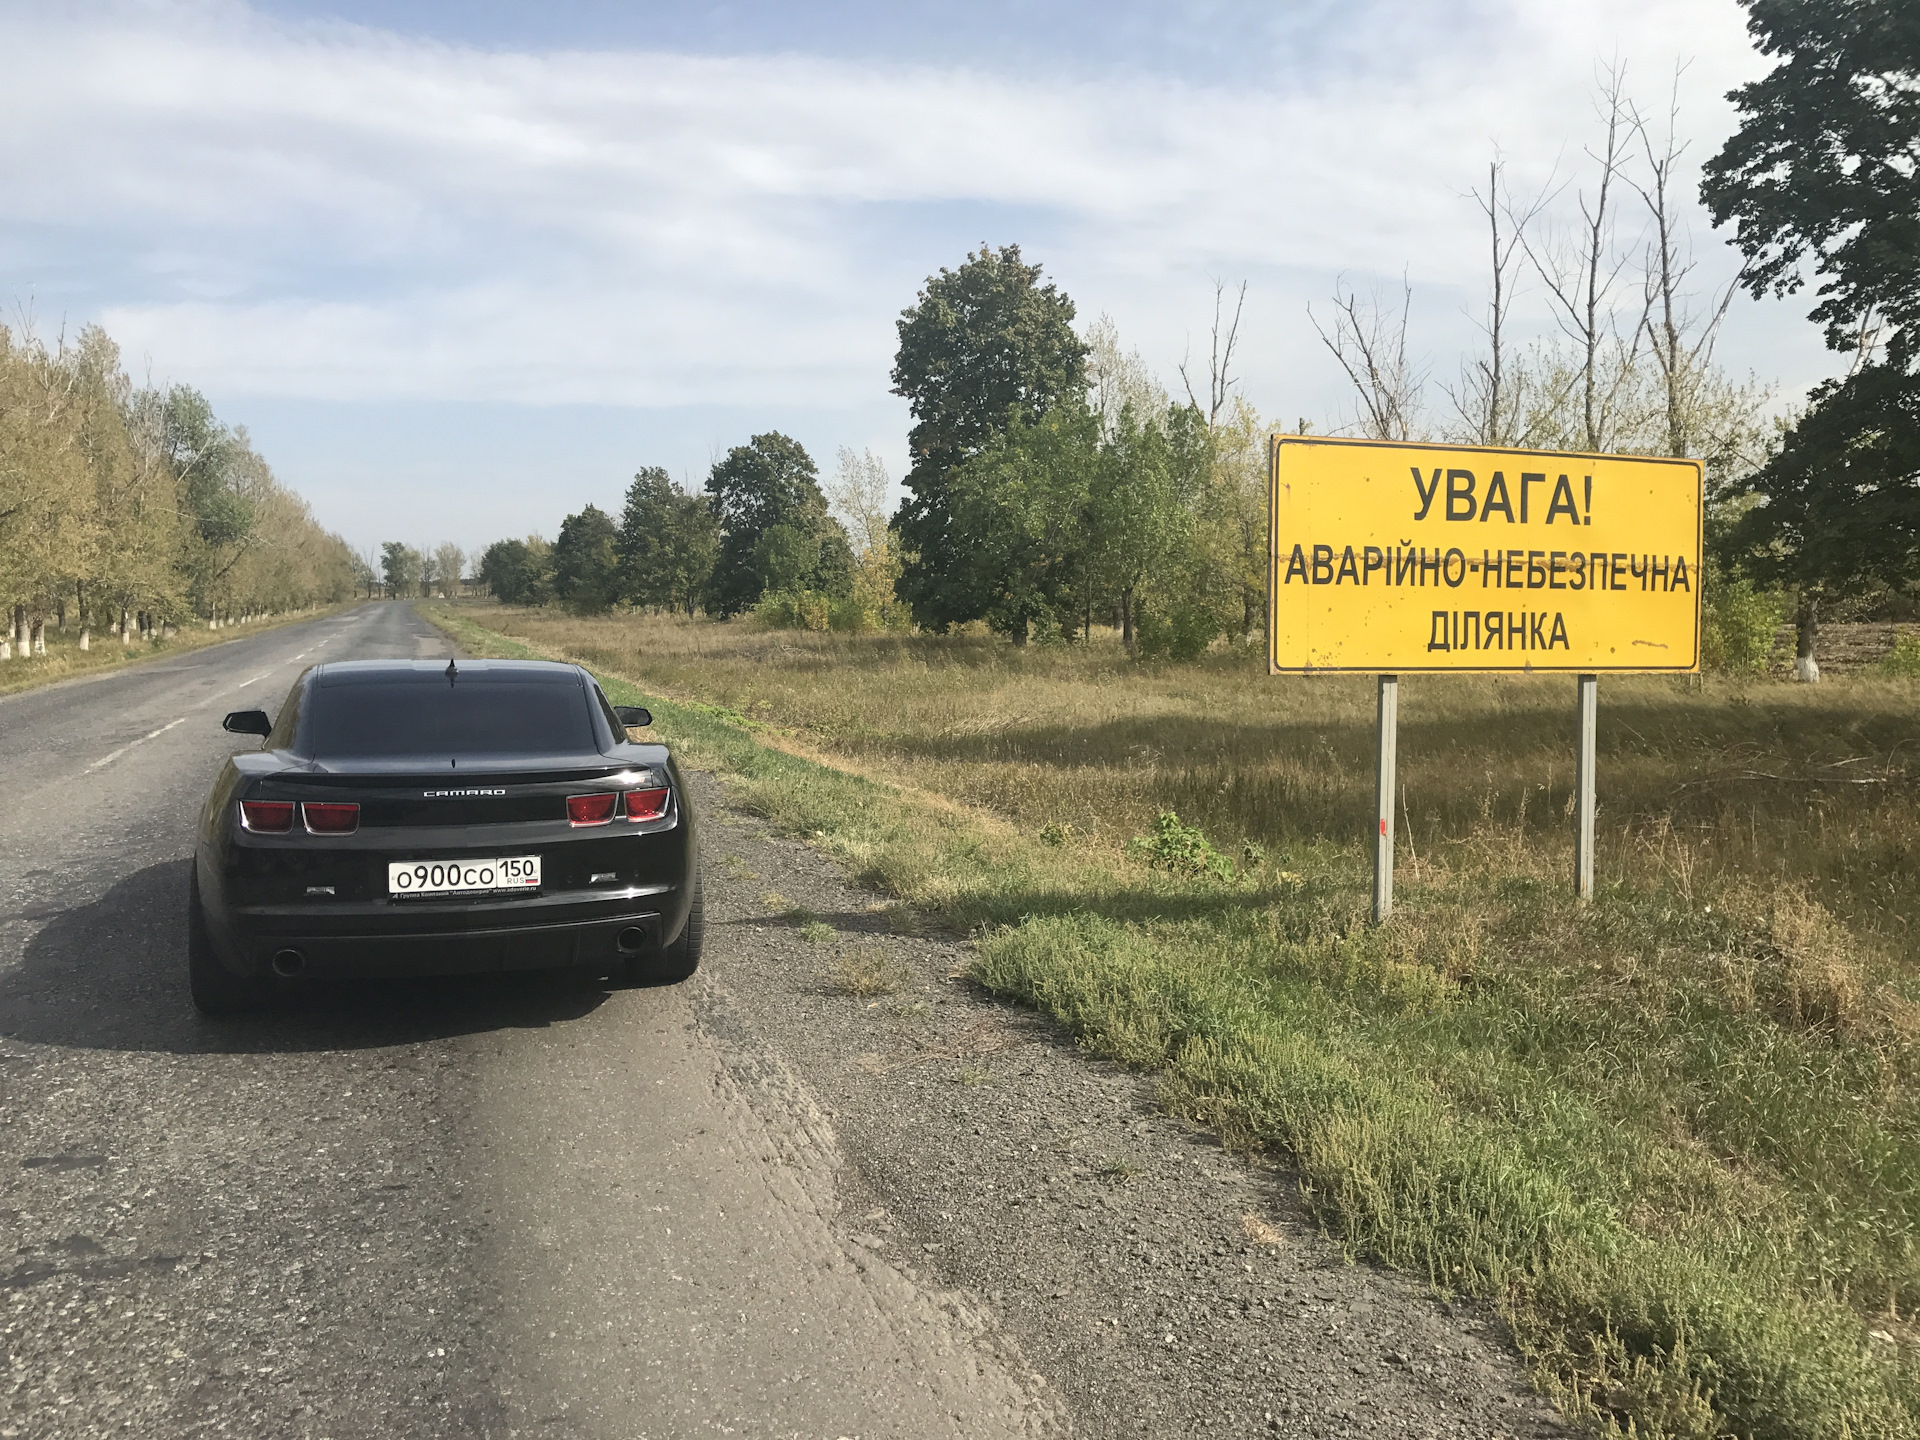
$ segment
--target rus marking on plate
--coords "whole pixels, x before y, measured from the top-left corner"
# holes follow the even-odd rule
[[[1703,477],[1699,461],[1279,436],[1272,437],[1270,487],[1270,669],[1273,673],[1482,671],[1556,672],[1693,671],[1699,666]]]

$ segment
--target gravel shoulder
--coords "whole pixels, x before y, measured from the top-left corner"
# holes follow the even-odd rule
[[[1157,1108],[1152,1080],[1086,1059],[1043,1018],[995,1002],[962,978],[968,946],[940,935],[897,935],[881,898],[850,886],[830,859],[727,807],[724,784],[704,774],[693,779],[704,819],[710,936],[695,1011],[729,1063],[750,1072],[766,1052],[780,1055],[826,1119],[841,1157],[834,1222],[850,1254],[909,1279],[1053,1397],[1057,1423],[1080,1436],[1260,1435],[1553,1436],[1572,1433],[1530,1385],[1501,1325],[1481,1307],[1443,1303],[1403,1277],[1349,1261],[1307,1216],[1287,1169],[1224,1151],[1213,1137]],[[891,994],[852,995],[837,978],[845,967],[895,974]]]

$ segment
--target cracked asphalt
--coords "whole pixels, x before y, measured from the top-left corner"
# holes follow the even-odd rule
[[[729,809],[721,783],[698,776],[712,926],[702,972],[681,986],[621,989],[594,978],[521,977],[313,988],[274,1012],[235,1023],[203,1020],[185,995],[184,898],[194,818],[232,737],[217,728],[224,710],[276,704],[302,666],[326,658],[446,655],[447,641],[403,604],[385,602],[0,701],[9,774],[0,809],[0,1436],[815,1437],[1297,1435],[1530,1436],[1559,1433],[1491,1318],[1342,1257],[1305,1217],[1287,1172],[1235,1156],[1155,1107],[1149,1081],[1087,1062],[1037,1018],[994,1003],[954,977],[967,958],[960,939],[892,933],[878,898],[850,888],[830,861]],[[844,994],[837,969],[883,952],[899,983],[879,997]],[[829,927],[802,933],[801,907]]]

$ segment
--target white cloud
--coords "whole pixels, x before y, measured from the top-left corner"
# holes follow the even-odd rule
[[[1761,69],[1725,0],[1578,6],[1535,0],[1450,12],[1410,1],[1328,13],[1324,62],[1279,68],[1268,88],[1212,87],[1140,74],[1043,82],[970,71],[809,57],[484,52],[341,26],[280,26],[232,4],[46,8],[0,16],[0,48],[20,57],[0,98],[0,240],[18,257],[15,285],[80,296],[127,348],[223,394],[350,400],[417,398],[647,406],[695,404],[860,405],[885,389],[894,317],[927,273],[981,239],[1027,241],[1088,314],[1109,310],[1152,361],[1169,370],[1207,298],[1206,276],[1253,276],[1246,379],[1267,408],[1311,411],[1336,393],[1304,327],[1303,300],[1326,292],[1336,274],[1413,277],[1432,344],[1461,343],[1481,247],[1467,192],[1497,141],[1523,184],[1572,167],[1588,132],[1596,61],[1629,56],[1641,94],[1658,98],[1675,59],[1692,59],[1682,89],[1697,163],[1732,125],[1722,92]],[[1703,221],[1694,227],[1710,273],[1731,273]],[[1818,343],[1777,330],[1802,370]]]

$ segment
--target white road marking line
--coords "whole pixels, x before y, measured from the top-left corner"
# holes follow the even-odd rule
[[[245,689],[271,672],[262,672],[242,682],[234,688],[237,689]]]
[[[183,723],[187,717],[183,716],[128,744],[85,767],[83,774],[99,769],[124,755],[137,746],[151,740]]]

